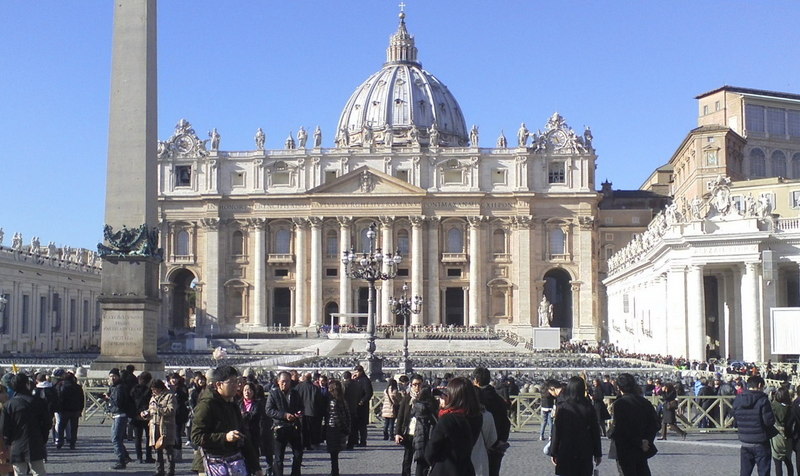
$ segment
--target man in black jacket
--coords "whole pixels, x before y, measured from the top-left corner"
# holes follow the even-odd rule
[[[305,373],[301,378],[301,382],[295,386],[294,390],[300,395],[303,403],[302,407],[304,412],[301,421],[303,443],[305,450],[313,450],[312,445],[317,444],[317,421],[321,422],[321,415],[316,414],[319,407],[318,399],[320,399],[319,388],[312,383],[312,373]]]
[[[301,476],[301,467],[303,455],[303,448],[300,424],[303,412],[303,403],[302,398],[296,390],[292,389],[291,376],[289,372],[283,371],[278,374],[277,387],[272,389],[267,396],[266,413],[273,421],[274,446],[273,471],[275,476],[283,476],[285,453],[287,444],[291,444],[293,455],[291,476]]]
[[[775,420],[768,397],[763,391],[765,383],[762,377],[753,376],[748,379],[747,384],[748,389],[734,399],[733,406],[733,415],[738,425],[738,436],[742,444],[740,451],[740,475],[749,476],[756,465],[759,476],[770,475],[771,459],[770,439],[778,433],[775,427]]]
[[[363,367],[359,365],[354,368],[353,376],[353,380],[351,384],[355,386],[355,394],[358,398],[355,413],[351,414],[354,422],[353,426],[357,433],[357,441],[353,440],[354,436],[352,432],[350,436],[350,441],[354,442],[356,446],[365,447],[367,438],[367,426],[369,422],[370,403],[374,392],[373,391],[372,383],[366,375]]]
[[[398,406],[395,428],[395,443],[404,447],[404,453],[401,470],[401,476],[411,476],[411,469],[414,459],[415,449],[421,446],[424,447],[425,436],[421,434],[424,425],[418,421],[412,425],[413,406],[417,403],[424,403],[425,395],[431,395],[429,387],[423,392],[423,377],[416,374],[411,376],[408,388],[408,392],[404,394]],[[426,474],[429,467],[424,457],[417,460],[416,474]],[[430,409],[431,416],[435,417],[438,413],[438,401],[431,396],[426,407]],[[419,441],[415,443],[415,434]]]
[[[655,454],[654,439],[660,427],[658,417],[652,404],[640,395],[640,389],[635,379],[631,374],[623,373],[617,378],[617,384],[620,396],[613,405],[613,432],[608,433],[613,442],[613,450],[609,450],[609,458],[613,459],[615,451],[619,471],[622,476],[650,476],[651,474],[647,461],[648,458]]]
[[[29,387],[29,379],[26,374],[20,373],[13,376],[11,382],[11,387],[16,394],[5,406],[3,410],[4,417],[3,436],[10,447],[10,460],[14,468],[15,474],[25,474],[42,475],[46,474],[44,462],[46,455],[46,444],[48,437],[48,433],[52,425],[52,418],[49,413],[45,400],[32,396]]]
[[[507,442],[510,432],[510,421],[508,417],[506,401],[503,399],[490,384],[491,378],[489,370],[483,367],[476,367],[472,375],[472,382],[477,388],[480,402],[493,417],[497,434],[497,442],[494,448],[488,452],[489,476],[499,476],[501,464]]]
[[[117,462],[111,469],[120,470],[126,468],[128,462],[132,461],[124,444],[126,433],[128,419],[129,407],[133,407],[129,389],[123,382],[121,378],[119,369],[114,368],[109,371],[109,389],[106,395],[106,399],[108,403],[108,411],[112,416],[112,443]]]
[[[71,372],[66,372],[65,376],[56,387],[59,395],[60,409],[57,420],[57,447],[61,448],[66,438],[70,449],[75,449],[76,445],[78,428],[80,416],[85,406],[85,399],[82,387],[78,384],[76,376]]]

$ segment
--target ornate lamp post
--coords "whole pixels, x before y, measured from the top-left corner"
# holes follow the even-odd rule
[[[366,234],[368,242],[368,250],[358,255],[354,248],[343,252],[342,261],[346,277],[353,279],[363,279],[369,283],[368,306],[368,317],[367,330],[368,336],[367,347],[368,359],[366,372],[371,380],[382,380],[383,375],[382,368],[382,360],[374,354],[376,347],[375,341],[376,337],[376,325],[375,320],[376,308],[375,295],[376,291],[375,282],[392,279],[396,276],[401,257],[399,250],[394,253],[383,254],[381,248],[376,247],[377,225],[373,221]]]
[[[391,310],[396,315],[402,316],[403,320],[403,372],[408,375],[412,372],[413,368],[412,362],[409,358],[408,343],[408,318],[411,313],[418,314],[421,312],[423,299],[418,295],[412,298],[406,296],[408,289],[408,284],[406,283],[402,286],[403,294],[399,299],[395,298],[390,299]]]

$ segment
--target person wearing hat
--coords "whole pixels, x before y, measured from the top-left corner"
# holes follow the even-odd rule
[[[369,422],[370,403],[374,393],[371,381],[366,375],[363,366],[357,365],[354,369],[352,375],[353,383],[357,390],[358,400],[355,413],[352,415],[354,431],[356,429],[356,434],[351,433],[350,438],[349,446],[354,446],[367,447],[367,426]]]
[[[128,408],[132,406],[132,399],[128,387],[123,384],[119,368],[112,368],[109,372],[108,378],[109,384],[109,388],[106,398],[108,405],[108,411],[112,416],[112,443],[117,462],[111,469],[120,470],[127,468],[127,463],[132,461],[125,446],[124,442],[126,434],[128,419]]]

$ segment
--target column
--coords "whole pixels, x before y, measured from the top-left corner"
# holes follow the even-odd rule
[[[322,227],[323,219],[320,217],[310,217],[311,230],[310,283],[310,302],[309,306],[310,324],[313,328],[322,324],[322,272]]]
[[[669,343],[667,345],[669,354],[675,356],[687,356],[686,329],[686,289],[685,266],[678,266],[670,268],[667,276],[668,288],[668,301],[670,305],[667,309],[667,334],[664,339]]]
[[[582,331],[584,329],[580,326],[581,306],[581,286],[583,283],[579,281],[571,281],[570,284],[572,303],[573,326],[572,333],[573,337],[578,337],[582,340],[591,340],[586,337]]]
[[[389,299],[394,296],[394,286],[393,279],[383,281],[380,292],[379,306],[375,309],[379,311],[379,316],[376,316],[376,324],[378,321],[382,325],[392,325],[394,322],[394,315],[391,311]],[[379,244],[385,257],[386,253],[394,253],[393,244],[393,229],[394,217],[383,216],[379,218],[381,238]],[[388,261],[384,260],[383,271],[385,273],[389,271],[389,266]]]
[[[512,317],[514,325],[531,326],[538,322],[538,315],[535,319],[536,302],[533,298],[533,285],[531,273],[531,233],[532,217],[527,215],[514,217],[513,233],[511,242],[512,250],[513,275],[512,282],[517,288],[517,292],[513,292]]]
[[[706,352],[705,353],[706,337],[704,293],[703,271],[702,266],[696,265],[692,265],[688,267],[687,276],[687,294],[686,298],[687,306],[687,323],[688,353],[687,357],[691,360],[705,360]]]
[[[469,223],[469,274],[470,286],[468,313],[468,325],[473,326],[479,326],[483,324],[482,313],[482,303],[483,291],[481,275],[481,270],[483,258],[481,254],[481,237],[480,235],[481,225],[485,218],[481,216],[468,217]]]
[[[306,270],[307,254],[306,239],[308,223],[306,218],[292,218],[295,225],[295,234],[294,249],[296,261],[295,264],[295,271],[294,314],[292,322],[292,326],[308,326],[308,314],[306,305],[307,301],[307,275]]]
[[[339,280],[339,313],[351,313],[351,300],[352,294],[349,277],[347,278],[344,265],[342,264],[340,269]],[[341,216],[337,217],[340,227],[340,245],[343,251],[351,249],[351,229],[352,217]],[[339,322],[342,324],[350,323],[349,319],[344,319],[344,322]]]
[[[220,221],[218,218],[205,218],[200,219],[205,231],[205,273],[204,286],[205,306],[202,323],[198,323],[198,328],[203,330],[200,332],[208,333],[212,332],[210,326],[214,324],[219,331],[218,321],[221,315],[220,299],[221,295],[219,271],[220,249],[219,231]]]
[[[265,271],[266,261],[265,224],[266,220],[262,218],[251,218],[249,222],[250,227],[253,232],[254,240],[254,294],[253,292],[254,304],[253,311],[250,321],[251,325],[260,326],[266,326],[266,311],[265,304],[266,286]]]
[[[742,273],[740,294],[741,296],[741,311],[742,359],[748,362],[754,362],[763,360],[762,343],[762,335],[761,314],[759,311],[759,300],[760,294],[758,290],[758,263],[754,262],[744,263]]]
[[[423,245],[422,240],[423,228],[425,217],[421,216],[411,216],[410,219],[412,226],[412,230],[411,239],[412,243],[411,260],[411,284],[410,297],[421,295],[425,301],[428,297],[423,295],[423,284],[424,280],[423,275]],[[425,321],[425,306],[423,306],[423,311],[418,314],[411,314],[410,325],[423,325]],[[431,265],[438,266],[438,260],[435,260]]]
[[[761,253],[762,266],[761,279],[758,284],[762,292],[762,302],[759,308],[758,316],[762,327],[761,338],[762,355],[761,360],[774,359],[771,349],[771,338],[772,334],[770,317],[772,308],[778,307],[778,284],[781,280],[776,257],[776,253],[772,250],[763,250]]]
[[[470,297],[470,288],[471,287],[467,286],[462,287],[463,293],[463,308],[467,313],[469,309]],[[463,325],[469,325],[469,315],[467,315],[464,320]]]
[[[428,279],[426,291],[423,294],[423,313],[428,316],[422,320],[430,325],[440,325],[443,323],[441,309],[441,299],[442,292],[440,288],[439,276],[441,267],[440,263],[439,238],[440,217],[431,216],[427,217],[429,222],[428,235],[427,263],[428,267]]]

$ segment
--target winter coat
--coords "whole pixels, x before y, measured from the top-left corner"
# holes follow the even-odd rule
[[[795,399],[790,408],[790,413],[786,423],[786,435],[794,441],[800,440],[800,397]]]
[[[330,399],[327,420],[326,437],[327,451],[330,453],[337,453],[344,450],[347,445],[347,440],[351,427],[351,418],[348,406],[344,400]]]
[[[774,415],[766,394],[760,391],[746,390],[735,398],[733,404],[733,414],[738,426],[738,436],[741,442],[754,444],[765,443],[774,435],[776,430],[774,429],[775,421]]]
[[[10,461],[13,463],[28,462],[42,460],[47,456],[45,447],[48,439],[48,433],[52,426],[52,418],[49,413],[45,400],[29,395],[17,394],[6,403],[3,409],[4,420],[3,429],[3,436],[10,445]]]
[[[319,388],[310,381],[303,381],[293,388],[301,396],[303,403],[303,412],[304,416],[314,417],[315,416],[322,416],[317,414],[318,408]]]
[[[475,442],[480,435],[483,422],[483,416],[479,414],[468,417],[462,414],[449,413],[440,417],[431,434],[430,439],[425,449],[425,458],[432,466],[429,476],[474,476],[475,472],[470,458]]]
[[[663,416],[662,419],[662,424],[675,424],[677,421],[676,413],[677,409],[677,394],[674,390],[667,393],[661,394]]]
[[[498,440],[503,441],[508,441],[510,431],[511,423],[508,417],[506,402],[497,392],[493,386],[488,385],[483,387],[479,387],[478,393],[480,402],[491,415],[493,418]]]
[[[60,408],[60,412],[82,412],[85,405],[85,398],[81,385],[70,380],[64,380],[56,387],[59,394]]]
[[[641,448],[642,440],[648,440],[651,446],[660,427],[660,422],[653,406],[648,400],[640,396],[631,394],[626,394],[613,401],[613,421],[612,425],[613,431],[609,432],[609,437],[613,440],[614,450],[619,458],[634,457],[641,457],[643,452]],[[609,457],[614,460],[610,452]]]
[[[790,406],[773,401],[771,406],[775,420],[775,427],[778,433],[770,439],[772,458],[781,461],[786,459],[791,455],[792,441],[787,437],[786,430],[786,425],[787,421],[790,417]]]
[[[189,393],[187,387],[184,385],[177,385],[172,389],[176,399],[175,408],[175,420],[177,425],[181,428],[185,426],[188,421],[190,413],[189,408]]]
[[[34,396],[45,400],[51,418],[56,412],[60,411],[60,404],[57,390],[51,382],[46,381],[37,383],[33,393]]]
[[[131,390],[131,396],[133,400],[137,415],[135,421],[144,421],[140,414],[143,412],[149,410],[150,402],[152,397],[152,393],[148,385],[138,384]]]
[[[425,457],[425,449],[435,426],[437,421],[437,405],[433,402],[429,400],[419,400],[411,405],[408,433],[413,425],[413,437],[412,441],[414,449],[414,461]]]
[[[489,476],[489,466],[488,455],[490,450],[494,446],[498,439],[494,421],[491,413],[487,411],[482,411],[482,425],[480,433],[472,449],[471,460],[476,476]]]
[[[164,390],[161,394],[157,395],[153,393],[149,402],[148,408],[149,414],[148,420],[150,437],[149,440],[149,445],[154,447],[158,439],[163,435],[163,447],[172,446],[176,443],[176,398],[174,394],[168,391]]]
[[[244,457],[248,471],[252,473],[260,470],[259,457],[253,442],[246,439],[233,442],[226,441],[226,433],[232,430],[242,430],[242,416],[236,403],[227,401],[215,390],[210,386],[200,394],[192,422],[191,440],[194,445],[202,448],[206,453],[217,456],[230,456],[240,451]],[[192,471],[204,473],[202,457],[199,451],[195,455],[192,466]]]
[[[595,410],[588,400],[567,400],[559,405],[554,424],[555,428],[551,445],[551,451],[556,461],[556,474],[562,474],[566,475],[579,474],[582,468],[591,467],[592,457],[602,457],[602,452],[599,427]]]
[[[381,412],[381,416],[384,418],[396,418],[396,413],[400,398],[400,393],[396,390],[392,391],[387,387],[383,394],[383,400]]]
[[[108,394],[108,412],[114,415],[118,415],[135,416],[135,410],[132,398],[130,395],[130,388],[128,387],[119,380],[115,385],[109,387]]]
[[[263,420],[267,418],[265,411],[265,402],[262,398],[253,400],[250,409],[247,411],[244,399],[238,401],[238,405],[242,416],[242,430],[246,438],[256,442],[259,451],[263,450],[263,445],[261,444],[265,429]],[[271,426],[266,429],[267,432],[271,432]]]

